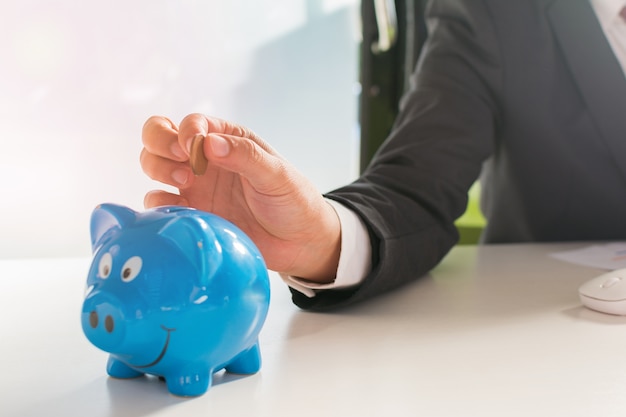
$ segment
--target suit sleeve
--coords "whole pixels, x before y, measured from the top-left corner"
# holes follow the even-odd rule
[[[475,0],[439,0],[432,3],[427,10],[429,36],[412,79],[412,87],[402,100],[400,113],[389,136],[363,174],[353,183],[328,193],[326,197],[338,201],[351,209],[362,219],[368,230],[372,251],[372,271],[357,288],[321,291],[312,299],[292,290],[293,302],[303,309],[324,310],[342,307],[381,294],[422,276],[432,269],[459,240],[454,221],[466,210],[468,190],[479,175],[482,164],[492,153],[498,121],[497,99],[501,76],[499,65],[498,45],[489,10],[483,2]]]

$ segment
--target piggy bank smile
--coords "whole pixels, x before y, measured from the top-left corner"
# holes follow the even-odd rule
[[[159,355],[151,362],[147,364],[139,365],[130,364],[131,367],[138,369],[143,369],[152,367],[158,364],[162,360],[166,353],[169,345],[171,336],[171,332],[175,331],[175,328],[168,328],[163,325],[159,326],[167,333],[166,339],[164,343],[161,351]]]

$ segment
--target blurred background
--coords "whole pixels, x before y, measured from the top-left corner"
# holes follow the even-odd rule
[[[93,208],[101,202],[114,202],[142,211],[144,193],[163,186],[146,178],[139,166],[142,124],[151,115],[164,115],[177,122],[190,112],[202,112],[247,125],[303,171],[324,192],[356,178],[359,168],[358,96],[359,2],[354,0],[134,0],[99,2],[72,0],[4,0],[0,21],[0,258],[89,256],[89,217]]]

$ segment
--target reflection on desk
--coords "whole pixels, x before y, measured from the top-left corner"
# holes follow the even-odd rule
[[[601,314],[583,308],[578,299],[577,288],[601,270],[573,265],[549,257],[548,253],[585,246],[581,244],[545,244],[533,245],[457,246],[433,273],[378,299],[328,314],[302,312],[291,304],[288,291],[275,275],[269,316],[261,335],[262,371],[250,377],[219,373],[207,395],[188,400],[172,396],[157,378],[147,377],[131,380],[114,380],[105,375],[106,354],[92,347],[82,334],[79,318],[88,259],[0,260],[0,328],[3,334],[0,344],[0,416],[179,416],[183,415],[242,416],[508,416],[622,416],[626,410],[626,318]]]

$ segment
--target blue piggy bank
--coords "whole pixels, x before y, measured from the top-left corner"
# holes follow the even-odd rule
[[[122,206],[103,204],[94,210],[91,220],[91,238],[94,255],[87,281],[87,289],[81,317],[83,331],[91,343],[110,354],[107,366],[108,375],[117,378],[132,378],[147,374],[163,377],[170,393],[180,396],[196,396],[205,393],[211,384],[213,374],[220,370],[241,374],[257,373],[261,365],[258,337],[268,311],[270,291],[267,269],[258,249],[246,235],[231,223],[215,215],[184,207],[164,207],[138,212]]]

